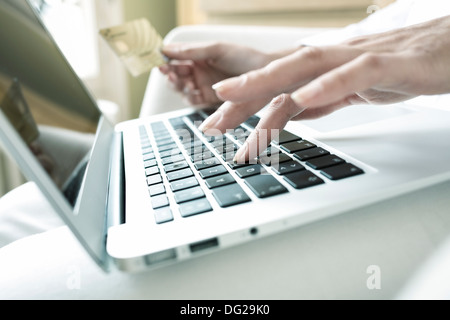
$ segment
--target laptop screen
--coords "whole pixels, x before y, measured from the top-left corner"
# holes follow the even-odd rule
[[[70,204],[74,206],[77,200],[88,163],[88,157],[94,143],[98,125],[101,115],[94,101],[73,71],[28,4],[26,0],[0,0],[0,109],[54,183],[63,193]]]

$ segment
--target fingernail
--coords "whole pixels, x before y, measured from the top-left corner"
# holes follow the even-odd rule
[[[163,74],[167,74],[170,70],[169,66],[166,64],[165,64],[161,66],[160,65],[159,69]]]
[[[219,90],[225,83],[227,81],[222,81],[218,83],[217,83],[212,86],[212,89],[215,91]]]
[[[211,88],[217,92],[221,92],[225,89],[231,88],[236,89],[242,86],[246,83],[247,79],[247,75],[241,75],[241,76],[233,78],[228,79],[215,84]]]
[[[168,54],[176,54],[180,52],[181,51],[181,47],[178,45],[172,45],[168,44],[170,45],[165,45],[161,50],[163,53]]]
[[[313,100],[323,93],[323,86],[317,81],[316,81],[309,84],[297,91],[292,94],[291,97],[294,101],[296,104],[304,106],[309,104],[310,101]]]
[[[221,119],[222,117],[222,112],[221,112],[218,110],[208,118],[200,125],[199,130],[204,133],[215,126]]]

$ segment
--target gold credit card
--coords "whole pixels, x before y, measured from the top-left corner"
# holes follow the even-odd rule
[[[150,71],[155,68],[168,62],[161,52],[163,44],[163,39],[147,19],[143,18],[122,25],[100,30],[100,34],[107,42],[113,50],[120,58],[132,75],[136,77]]]

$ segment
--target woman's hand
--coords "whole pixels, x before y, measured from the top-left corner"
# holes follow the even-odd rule
[[[272,101],[257,128],[237,155],[235,160],[241,162],[248,160],[250,156],[249,151],[257,148],[259,152],[264,150],[272,139],[272,130],[284,128],[288,121],[321,117],[348,105],[365,103],[378,104],[387,104],[406,100],[421,95],[441,94],[450,92],[450,16],[422,24],[385,33],[357,38],[337,46],[323,47],[304,47],[284,58],[277,60],[258,70],[251,71],[238,77],[225,80],[213,86],[219,98],[227,102],[202,125],[203,130],[213,129],[223,132],[227,129],[234,128],[244,121],[243,117],[257,113],[266,105],[262,102]]]
[[[159,68],[161,72],[168,76],[169,80],[177,91],[181,92],[192,105],[209,107],[221,102],[212,88],[213,85],[220,81],[254,70],[262,68],[275,59],[286,55],[294,51],[293,50],[275,53],[264,53],[250,48],[232,44],[220,43],[202,43],[198,44],[174,44],[168,45],[163,48],[163,53],[171,59],[170,63]]]

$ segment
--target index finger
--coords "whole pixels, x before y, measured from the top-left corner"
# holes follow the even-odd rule
[[[307,83],[325,73],[349,61],[362,54],[361,50],[345,46],[332,46],[328,47],[305,47],[286,57],[275,61],[263,68],[258,70],[252,71],[243,75],[223,81],[213,86],[213,88],[218,96],[224,101],[243,102],[260,98],[271,98],[280,94],[290,92]]]

